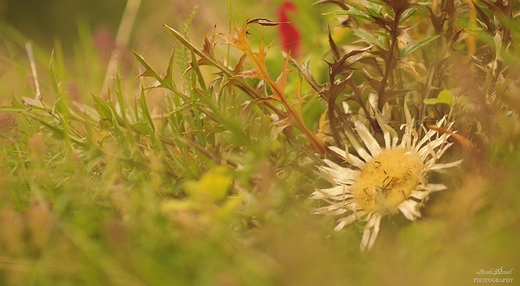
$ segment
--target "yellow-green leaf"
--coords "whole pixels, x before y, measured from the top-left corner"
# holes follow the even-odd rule
[[[437,98],[428,98],[423,100],[424,104],[429,105],[433,105],[438,103],[438,102]]]
[[[438,95],[437,98],[438,103],[444,103],[450,105],[452,105],[451,104],[453,100],[453,95],[451,91],[444,89],[446,90],[442,90]]]
[[[225,219],[231,216],[238,207],[242,205],[243,201],[241,197],[239,196],[230,196],[224,201],[217,214],[220,219]]]
[[[225,198],[232,184],[233,180],[230,171],[227,167],[223,166],[216,166],[208,171],[201,177],[199,181],[189,181],[185,182],[184,186],[187,193],[194,199],[200,201],[207,201],[214,202],[219,201]]]

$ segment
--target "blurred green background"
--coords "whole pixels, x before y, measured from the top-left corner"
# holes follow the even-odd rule
[[[4,21],[11,25],[24,35],[31,39],[37,44],[49,50],[53,48],[55,38],[60,38],[71,45],[73,41],[78,39],[77,30],[78,20],[84,19],[89,21],[95,29],[103,27],[110,29],[112,33],[115,32],[120,21],[125,5],[126,1],[121,0],[105,1],[71,1],[61,0],[39,1],[22,1],[4,0],[2,3],[2,14]]]
[[[87,86],[74,87],[70,84],[68,92],[74,94],[78,88],[86,87],[86,92],[99,93],[103,82],[102,76],[113,48],[117,47],[115,42],[127,1],[120,0],[108,1],[55,0],[49,1],[17,1],[2,0],[0,10],[0,79],[3,83],[0,87],[0,103],[5,102],[11,93],[24,93],[18,79],[29,73],[29,65],[24,44],[30,40],[33,44],[36,58],[41,65],[36,66],[43,80],[52,50],[64,61],[64,67],[71,76],[71,82],[76,77],[90,78]],[[175,42],[174,38],[163,28],[163,24],[182,31],[185,23],[189,20],[189,37],[198,45],[202,46],[204,35],[209,35],[215,26],[218,32],[230,33],[230,19],[239,25],[252,18],[266,18],[277,21],[277,7],[281,4],[282,0],[262,1],[213,1],[203,0],[185,1],[151,0],[136,0],[128,3],[140,4],[135,20],[131,24],[131,32],[125,47],[117,52],[123,75],[128,76],[135,76],[139,69],[129,50],[133,50],[143,55],[154,66],[161,66],[166,62]],[[335,7],[331,5],[327,7],[323,5],[311,6],[314,1],[310,0],[294,1],[298,8],[297,13],[291,14],[291,18],[302,34],[303,53],[309,58],[313,57],[312,65],[318,65],[322,72],[327,72],[321,58],[328,45],[323,34],[329,24],[328,19],[320,14]],[[263,39],[267,45],[271,44],[271,51],[268,55],[268,63],[271,67],[274,75],[280,71],[282,60],[277,28],[253,25],[250,30],[250,40],[255,46]],[[339,23],[331,23],[333,27]]]

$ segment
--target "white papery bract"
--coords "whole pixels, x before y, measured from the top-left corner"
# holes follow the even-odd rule
[[[334,146],[328,147],[342,158],[348,166],[343,167],[325,158],[326,166],[319,167],[322,177],[328,180],[334,186],[326,189],[317,189],[312,193],[311,198],[324,201],[325,206],[317,208],[314,212],[326,215],[339,216],[338,223],[334,230],[339,230],[352,223],[358,221],[365,223],[361,244],[361,250],[369,249],[373,246],[378,234],[382,217],[401,213],[408,219],[412,221],[421,216],[419,210],[424,201],[433,192],[443,190],[447,187],[442,184],[432,184],[427,182],[427,174],[431,171],[437,171],[459,165],[462,161],[457,161],[449,163],[437,163],[438,160],[452,144],[447,141],[449,134],[445,133],[441,134],[436,131],[423,129],[425,134],[420,138],[413,126],[413,121],[406,104],[404,110],[407,122],[400,127],[404,132],[400,139],[395,130],[388,125],[380,114],[375,114],[377,122],[383,132],[384,146],[380,145],[365,125],[359,122],[355,122],[355,130],[358,136],[347,132],[347,137],[356,154],[355,155]],[[446,118],[443,118],[434,126],[449,129],[452,124],[446,124]]]

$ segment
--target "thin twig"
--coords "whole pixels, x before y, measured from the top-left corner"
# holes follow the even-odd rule
[[[29,59],[33,78],[36,91],[36,98],[41,101],[42,99],[38,78],[36,67],[33,50],[32,47],[32,42],[28,41],[25,46]]]
[[[101,94],[107,90],[109,83],[115,72],[116,68],[117,58],[118,54],[121,50],[127,46],[131,30],[135,22],[136,15],[139,9],[142,0],[128,0],[122,18],[116,37],[116,48],[112,51],[105,76],[104,81],[99,94]]]

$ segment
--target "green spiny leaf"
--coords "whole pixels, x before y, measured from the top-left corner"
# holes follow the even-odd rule
[[[54,65],[53,56],[54,58],[54,50],[51,54],[51,59],[49,65],[48,73],[49,75],[52,88],[53,92],[56,94],[60,94],[59,85],[57,81],[56,76]]]
[[[374,35],[360,28],[353,28],[352,30],[356,36],[357,36],[362,40],[367,43],[378,46],[379,47],[384,49],[385,45],[384,41],[380,38],[375,37]]]
[[[147,122],[152,131],[155,132],[155,127],[148,108],[145,95],[144,92],[143,88],[141,91],[141,95],[139,99],[140,107],[141,107],[141,111]]]
[[[94,102],[94,106],[100,116],[101,120],[106,119],[110,121],[114,120],[113,119],[112,112],[110,106],[103,100],[98,96],[96,96],[93,94],[91,94],[92,97]]]
[[[418,49],[426,46],[439,37],[439,35],[432,35],[427,37],[415,43],[412,43],[408,45],[402,50],[401,55],[402,56],[404,57],[410,54]]]

